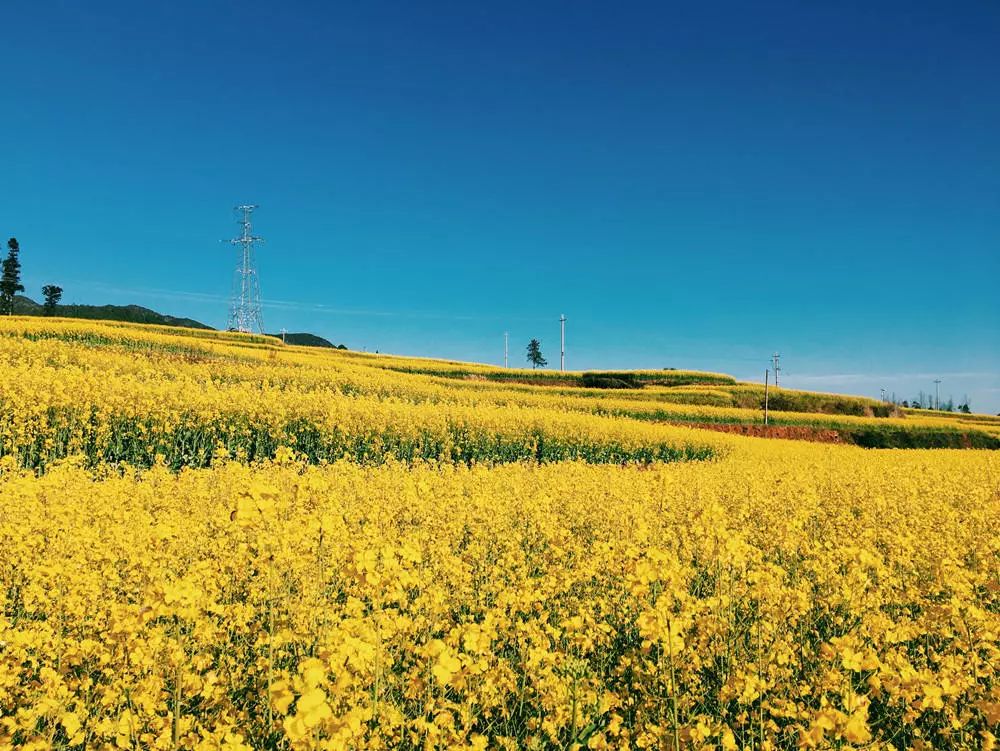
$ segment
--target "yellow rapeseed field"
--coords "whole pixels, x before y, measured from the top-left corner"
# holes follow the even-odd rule
[[[736,437],[593,411],[593,397],[386,369],[356,355],[283,347],[268,340],[109,324],[11,319],[0,327],[0,749],[659,749],[994,748],[1000,713],[1000,452],[980,450],[884,450]]]

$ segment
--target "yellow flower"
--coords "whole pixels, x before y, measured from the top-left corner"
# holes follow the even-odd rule
[[[301,718],[307,728],[313,728],[321,722],[332,717],[332,713],[327,701],[326,692],[319,688],[311,688],[300,697],[296,705],[296,716]]]
[[[609,745],[603,732],[596,732],[587,740],[587,748],[597,751],[602,751],[609,748]]]
[[[461,670],[462,666],[461,660],[449,649],[445,648],[439,653],[432,669],[433,674],[437,681],[445,686],[449,685],[452,681],[455,675]]]
[[[278,680],[271,685],[270,696],[272,704],[279,714],[287,714],[290,705],[294,699],[294,695],[287,680]]]
[[[299,671],[304,685],[309,688],[314,688],[321,685],[324,681],[326,677],[326,665],[320,660],[316,658],[308,658],[299,663]]]
[[[60,721],[69,739],[69,745],[77,745],[83,741],[83,734],[81,733],[82,725],[79,715],[75,712],[66,712],[60,716]]]
[[[579,389],[581,374],[534,376],[463,364],[289,347],[259,336],[0,316],[0,588],[7,598],[0,629],[0,747],[186,748],[243,751],[260,742],[296,751],[351,748],[477,749],[738,747],[738,737],[761,749],[891,745],[904,737],[916,751],[957,735],[991,749],[1000,713],[996,566],[1000,540],[984,531],[1000,528],[1000,451],[876,450],[730,435],[667,424],[684,420],[753,428],[761,389],[723,379],[682,386],[651,383],[680,372],[639,374],[643,389]],[[899,431],[910,439],[927,429],[1000,433],[1000,420],[985,416],[880,418],[778,410],[773,417],[817,434],[829,430]],[[821,403],[821,396],[780,390],[778,405]],[[892,708],[869,723],[869,705]],[[826,404],[863,410],[866,400]]]
[[[858,745],[868,743],[872,738],[867,722],[867,711],[852,714],[843,728],[843,737],[852,744]]]
[[[921,688],[923,696],[922,701],[922,706],[925,710],[930,709],[942,709],[944,706],[942,688],[938,685],[929,683],[925,683]]]

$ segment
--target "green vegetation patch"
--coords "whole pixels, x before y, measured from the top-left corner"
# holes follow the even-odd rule
[[[613,439],[606,440],[553,436],[540,429],[510,434],[474,429],[459,423],[449,423],[444,430],[404,432],[391,428],[354,432],[321,426],[304,417],[275,426],[252,421],[243,413],[225,414],[209,421],[192,414],[179,415],[167,430],[156,420],[133,416],[116,418],[104,423],[97,410],[49,408],[30,431],[16,431],[0,422],[0,457],[13,455],[21,467],[42,471],[52,462],[80,453],[88,466],[123,463],[146,469],[161,460],[172,469],[208,467],[222,455],[251,461],[274,458],[279,447],[290,447],[312,463],[326,463],[345,459],[365,464],[380,464],[388,460],[499,464],[518,462],[546,463],[577,460],[593,464],[618,464],[684,461],[710,459],[716,454],[710,446],[660,442],[628,447]],[[28,436],[27,440],[16,440],[13,435]]]

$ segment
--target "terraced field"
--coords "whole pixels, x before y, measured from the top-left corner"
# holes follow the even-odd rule
[[[1000,423],[984,416],[879,415],[882,406],[869,400],[779,390],[771,407],[778,435],[795,438],[826,431],[843,446],[735,435],[721,430],[763,432],[758,388],[723,375],[681,371],[567,374],[293,347],[265,337],[89,322],[9,318],[0,325],[0,748],[331,749],[991,748],[1000,716],[1000,451]]]

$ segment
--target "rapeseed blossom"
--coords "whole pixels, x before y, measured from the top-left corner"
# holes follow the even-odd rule
[[[215,749],[654,749],[993,748],[1000,715],[1000,455],[985,450],[881,451],[720,435],[581,410],[585,395],[523,394],[518,387],[453,387],[431,375],[372,368],[361,358],[274,349],[268,342],[223,335],[191,336],[136,327],[13,319],[2,338],[5,413],[0,442],[0,748]],[[334,436],[352,450],[320,458],[280,432],[295,421],[320,444]],[[399,456],[405,435],[434,456]],[[667,463],[653,454],[657,445],[677,448]]]

